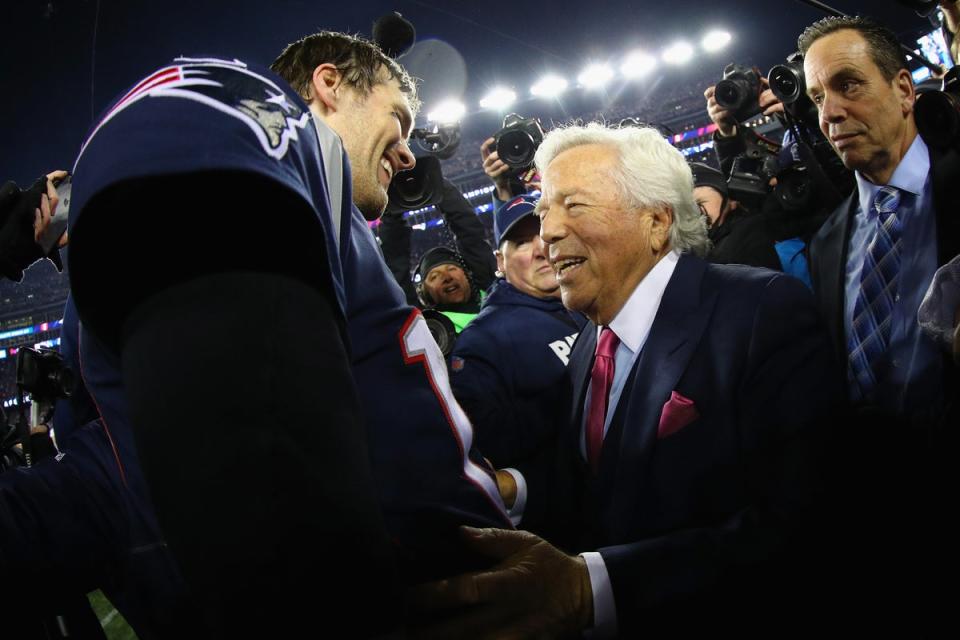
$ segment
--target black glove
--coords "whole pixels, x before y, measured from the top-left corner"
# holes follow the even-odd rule
[[[62,272],[62,264],[57,247],[51,250],[50,254],[45,256],[42,249],[36,241],[34,229],[35,211],[40,205],[41,197],[47,190],[47,176],[41,176],[28,190],[22,191],[14,182],[7,182],[0,189],[0,275],[17,282],[22,280],[24,270],[38,260],[47,256]]]

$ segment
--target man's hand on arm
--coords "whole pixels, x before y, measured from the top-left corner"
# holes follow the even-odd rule
[[[498,561],[490,570],[466,574],[417,587],[412,593],[411,602],[416,609],[426,613],[435,613],[456,610],[457,616],[447,616],[440,622],[413,630],[410,636],[424,639],[459,637],[484,638],[552,638],[575,637],[593,624],[593,597],[589,573],[584,558],[567,555],[541,538],[528,532],[462,527],[463,538],[469,547]]]

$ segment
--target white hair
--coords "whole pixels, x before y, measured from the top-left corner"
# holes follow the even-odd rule
[[[707,236],[706,224],[693,195],[693,178],[691,170],[683,155],[660,135],[657,130],[649,127],[634,127],[612,128],[600,123],[593,122],[584,126],[576,125],[555,129],[547,133],[535,156],[535,163],[541,175],[552,160],[562,152],[575,147],[592,144],[612,145],[618,152],[620,161],[612,177],[619,188],[626,205],[645,209],[666,206],[672,210],[673,222],[669,231],[670,246],[677,251],[705,255],[710,246]]]

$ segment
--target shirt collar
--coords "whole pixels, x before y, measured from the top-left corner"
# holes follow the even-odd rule
[[[916,135],[906,154],[893,173],[888,185],[917,196],[922,194],[930,167],[929,150],[920,135]],[[858,171],[855,174],[858,186],[860,214],[869,213],[871,204],[881,185],[875,185]]]
[[[669,251],[638,284],[622,308],[608,325],[618,337],[621,343],[634,354],[642,347],[650,331],[665,290],[671,278],[680,257],[679,251]],[[598,327],[598,339],[602,327]]]

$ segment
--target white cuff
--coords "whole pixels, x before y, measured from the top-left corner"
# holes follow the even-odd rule
[[[593,628],[584,631],[584,637],[593,640],[599,640],[617,637],[617,626],[616,607],[608,572],[601,554],[597,552],[585,552],[580,554],[586,563],[591,583],[593,602]]]
[[[508,472],[513,478],[516,484],[516,497],[513,506],[508,509],[507,513],[515,527],[519,526],[524,514],[527,498],[527,487],[523,474],[516,469],[512,468],[506,468],[501,470]]]

